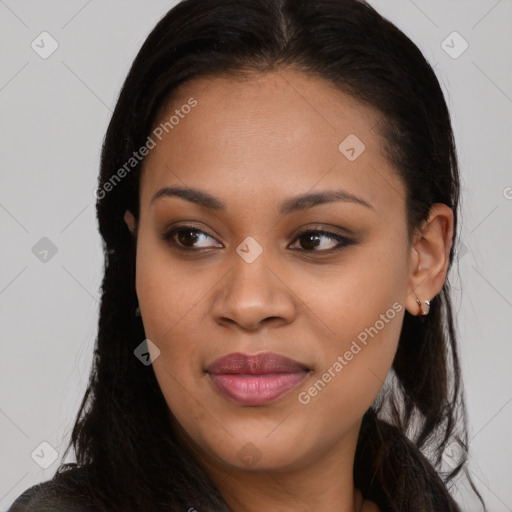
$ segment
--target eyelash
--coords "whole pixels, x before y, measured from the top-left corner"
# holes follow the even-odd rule
[[[338,244],[334,248],[320,250],[314,249],[310,250],[301,248],[291,250],[297,250],[306,253],[318,253],[327,254],[339,251],[354,243],[354,241],[335,233],[320,229],[308,229],[299,233],[293,240],[292,244],[299,240],[301,238],[313,234],[320,235],[332,240],[337,240]],[[194,251],[201,251],[201,249],[180,245],[172,239],[174,235],[183,232],[189,232],[191,231],[197,234],[212,238],[209,234],[202,230],[193,226],[188,226],[184,225],[171,229],[162,235],[162,239],[178,250],[187,252]],[[210,249],[210,247],[206,248],[202,250]]]

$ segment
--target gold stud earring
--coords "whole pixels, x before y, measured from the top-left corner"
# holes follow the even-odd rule
[[[421,317],[425,317],[429,314],[430,308],[430,300],[427,300],[423,301],[425,305],[424,307],[423,305],[419,298],[416,298],[416,302],[418,303],[420,309],[420,313],[417,315]]]

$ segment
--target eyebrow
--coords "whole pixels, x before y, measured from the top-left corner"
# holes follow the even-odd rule
[[[307,193],[286,199],[279,207],[279,214],[286,215],[296,211],[308,209],[318,205],[329,203],[337,201],[341,201],[358,204],[371,209],[375,209],[367,201],[347,191],[341,190],[330,190],[311,193]],[[195,188],[174,186],[170,187],[165,187],[158,191],[152,198],[150,204],[152,204],[158,199],[164,197],[178,197],[206,208],[219,211],[226,211],[226,205],[221,199],[206,192]]]

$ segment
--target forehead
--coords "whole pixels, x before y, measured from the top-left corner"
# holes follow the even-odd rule
[[[342,185],[355,193],[362,192],[370,202],[385,204],[404,197],[403,183],[384,155],[384,141],[379,131],[381,119],[379,113],[349,96],[324,79],[289,70],[240,77],[222,76],[197,78],[180,86],[174,93],[155,126],[162,126],[173,117],[172,129],[169,124],[146,158],[141,181],[141,206],[160,187],[172,184],[200,186],[223,198],[227,190],[238,192],[243,203],[243,191],[269,198]],[[192,108],[183,108],[192,100],[198,103]]]

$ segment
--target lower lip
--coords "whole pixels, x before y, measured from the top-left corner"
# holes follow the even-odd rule
[[[209,374],[212,381],[220,392],[237,403],[245,405],[261,405],[272,401],[299,385],[308,373],[307,370],[293,373],[279,373],[255,375],[227,374]]]

